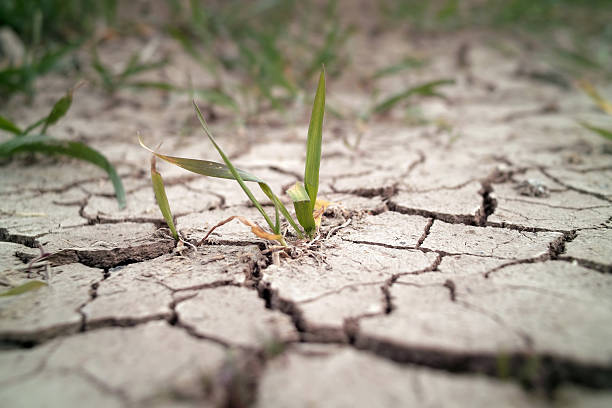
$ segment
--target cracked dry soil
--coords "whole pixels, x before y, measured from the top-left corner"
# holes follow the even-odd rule
[[[431,125],[406,126],[398,115],[371,122],[357,150],[348,149],[342,140],[357,135],[352,122],[326,118],[320,195],[338,204],[326,212],[320,236],[309,256],[283,258],[274,264],[266,243],[253,237],[243,225],[233,222],[218,229],[204,246],[179,251],[160,229],[163,225],[146,173],[148,156],[135,142],[135,131],[166,140],[164,150],[179,155],[217,159],[195,128],[189,104],[182,97],[152,92],[134,102],[134,94],[120,92],[111,102],[94,90],[77,94],[77,104],[54,133],[75,135],[100,149],[117,164],[128,191],[128,209],[118,211],[109,181],[95,168],[75,161],[41,158],[32,164],[19,158],[1,166],[0,256],[3,284],[49,275],[49,287],[0,300],[0,400],[5,407],[53,406],[126,407],[365,407],[430,406],[595,407],[612,406],[612,156],[604,141],[580,128],[572,118],[579,113],[597,116],[582,95],[514,75],[516,63],[482,44],[471,47],[471,66],[457,71],[452,57],[465,38],[426,40],[420,45],[437,61],[412,79],[457,78],[446,99],[418,101],[426,118],[444,117],[454,128],[454,134]],[[220,112],[215,131],[237,165],[252,170],[279,191],[293,183],[302,171],[307,111],[297,126],[279,127],[267,122],[249,125],[248,137],[231,137],[230,119]],[[238,214],[258,221],[258,215],[233,183],[196,177],[160,163],[179,230],[193,243],[221,219]],[[328,102],[338,105],[348,100],[368,102],[348,81],[329,81]],[[548,196],[523,195],[524,180],[536,180],[547,187]],[[28,270],[25,264],[38,255],[38,244],[51,254],[47,266]],[[44,92],[54,96],[72,85],[64,78],[50,78]],[[359,38],[361,49],[385,52],[376,42],[391,39]],[[183,120],[189,127],[188,137],[165,137],[177,133]],[[403,78],[383,80],[385,90],[402,85]],[[117,48],[139,46],[130,42],[108,46],[109,59]],[[20,120],[31,114],[9,105]],[[553,102],[560,108],[553,112],[540,108]],[[395,39],[402,52],[414,46]]]

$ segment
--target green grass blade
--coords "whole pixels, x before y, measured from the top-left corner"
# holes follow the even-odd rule
[[[121,180],[112,164],[99,152],[80,142],[63,141],[50,138],[44,135],[30,135],[18,138],[14,138],[4,143],[0,144],[0,157],[8,157],[21,152],[38,152],[46,154],[56,154],[68,156],[92,163],[106,171],[113,185],[118,203],[120,208],[124,208],[126,205],[125,191]]]
[[[16,135],[20,135],[23,133],[21,129],[16,125],[12,122],[2,116],[0,116],[0,129],[7,131]]]
[[[235,178],[229,168],[225,165],[220,163],[204,160],[185,158],[165,155],[157,152],[145,145],[141,137],[139,135],[138,139],[141,146],[159,158],[173,164],[192,172],[202,175],[207,176],[234,180]],[[256,182],[259,183],[264,181],[261,179],[243,170],[237,169],[236,170],[244,181]]]
[[[116,85],[113,79],[113,75],[109,68],[102,63],[97,52],[95,46],[92,50],[92,66],[99,75],[102,81],[102,85],[106,91],[111,92],[115,89]]]
[[[157,89],[163,91],[181,93],[186,93],[198,96],[214,104],[224,106],[230,108],[235,111],[238,111],[238,106],[235,100],[230,96],[222,91],[211,89],[192,89],[180,87],[167,82],[155,81],[132,81],[124,85],[126,87],[140,89]]]
[[[20,136],[26,135],[28,134],[38,127],[44,124],[47,118],[48,117],[44,117],[31,124],[26,128]]]
[[[45,120],[41,133],[46,133],[47,128],[55,123],[62,117],[67,113],[71,106],[72,102],[73,90],[75,89],[70,89],[66,94],[55,103],[51,111]]]
[[[175,240],[178,240],[178,234],[174,225],[173,218],[166,193],[162,177],[160,173],[156,170],[155,163],[155,156],[153,156],[151,160],[151,177],[154,191],[157,203],[160,210]]]
[[[0,297],[9,296],[13,296],[18,295],[41,288],[41,287],[48,286],[47,283],[36,280],[32,280],[34,281],[29,281],[21,285],[12,288],[4,292],[0,293]]]
[[[298,237],[301,238],[303,237],[303,233],[287,209],[277,196],[273,193],[269,186],[265,183],[260,183],[259,185],[261,189],[266,195],[273,203],[277,211],[280,211],[294,229]],[[278,225],[278,218],[275,223]]]
[[[304,177],[305,188],[310,198],[310,211],[313,211],[317,196],[319,183],[319,172],[321,156],[322,132],[322,125],[324,116],[325,104],[325,71],[324,68],[321,72],[312,110],[308,132],[305,170]]]
[[[607,114],[612,115],[612,103],[602,96],[591,83],[585,80],[583,80],[578,82],[578,86],[584,91],[586,95],[590,97],[593,102],[597,105],[600,110]]]
[[[372,109],[372,113],[379,114],[388,111],[400,102],[408,98],[413,95],[430,96],[442,96],[435,90],[439,87],[445,85],[450,85],[455,83],[455,81],[451,79],[443,79],[425,83],[411,88],[388,98],[378,104]]]
[[[410,56],[405,58],[399,62],[390,66],[382,68],[375,72],[373,76],[374,79],[378,79],[383,77],[388,76],[407,70],[412,69],[419,68],[425,65],[425,61]]]
[[[310,207],[310,198],[303,184],[298,182],[286,192],[293,202],[297,218],[307,234],[312,238],[313,234],[316,229],[316,224],[313,215],[313,211]]]
[[[205,133],[222,158],[227,167],[231,173],[234,179],[238,182],[240,186],[256,208],[258,209],[270,227],[275,233],[279,233],[279,231],[274,230],[276,226],[271,220],[245,183],[239,172],[237,170],[232,164],[228,157],[217,143],[209,129],[200,110],[194,100],[193,102],[194,107],[199,120]]]
[[[234,98],[228,94],[220,90],[214,89],[193,89],[188,91],[189,92],[200,97],[201,98],[205,99],[209,102],[218,105],[222,105],[232,109],[235,111],[239,111],[239,106]]]
[[[585,122],[579,121],[578,123],[582,126],[609,140],[612,140],[612,129],[610,130],[594,126]]]

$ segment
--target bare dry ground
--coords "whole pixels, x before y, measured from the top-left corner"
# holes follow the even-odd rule
[[[164,139],[163,151],[178,155],[219,160],[198,129],[187,97],[149,91],[138,95],[122,90],[112,98],[91,87],[78,91],[73,108],[53,133],[59,137],[82,140],[104,152],[118,167],[128,191],[128,209],[118,210],[110,182],[99,169],[72,160],[23,158],[1,165],[0,250],[2,281],[15,283],[49,274],[49,286],[17,296],[0,298],[0,400],[5,407],[189,407],[218,406],[303,407],[491,406],[502,407],[608,407],[612,405],[612,159],[610,145],[577,125],[577,116],[597,121],[599,115],[584,95],[517,75],[517,63],[537,70],[535,61],[506,55],[488,44],[485,32],[409,42],[396,36],[351,39],[356,65],[366,73],[380,62],[414,51],[432,59],[428,68],[382,81],[389,92],[411,82],[450,76],[458,81],[446,90],[447,100],[426,99],[416,102],[425,118],[440,120],[408,125],[398,111],[369,123],[357,149],[346,147],[357,138],[357,126],[328,115],[325,123],[320,195],[337,204],[326,211],[319,238],[274,261],[270,244],[253,237],[244,225],[231,223],[216,230],[208,242],[194,250],[187,246],[176,248],[156,207],[148,173],[148,153],[136,144],[138,129],[151,143]],[[279,191],[292,185],[302,174],[308,110],[304,105],[291,126],[280,125],[272,112],[238,132],[225,112],[217,110],[214,131],[237,165],[257,173]],[[259,221],[259,216],[235,183],[203,178],[160,164],[179,231],[192,242],[201,239],[209,228],[232,214]],[[16,103],[7,107],[21,123],[36,117],[72,84],[70,78],[46,77],[33,109],[24,110]],[[370,103],[367,92],[347,79],[328,81],[328,105],[360,108]],[[119,60],[141,44],[137,40],[111,44],[103,52]],[[26,263],[38,254],[38,243],[51,253],[50,266],[28,270]],[[191,62],[177,50],[166,76],[182,75]],[[457,67],[456,50],[471,43],[468,66]],[[503,39],[519,53],[519,45]]]

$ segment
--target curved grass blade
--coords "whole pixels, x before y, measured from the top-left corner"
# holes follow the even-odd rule
[[[425,65],[426,63],[425,61],[411,56],[408,56],[397,63],[387,67],[382,68],[375,72],[372,78],[377,79],[395,74],[402,71],[412,69],[419,68]]]
[[[265,183],[260,183],[259,185],[261,189],[266,195],[273,203],[275,207],[277,216],[276,223],[277,228],[281,228],[278,225],[278,211],[280,211],[294,229],[298,237],[299,238],[303,238],[302,232],[297,224],[284,205],[276,195],[272,191],[270,187]]]
[[[167,197],[162,176],[156,169],[155,156],[153,155],[151,159],[151,177],[154,191],[157,203],[160,210],[175,240],[178,240],[178,234],[174,225],[173,218]]]
[[[145,145],[140,136],[138,136],[141,146],[159,158],[183,168],[189,171],[206,176],[236,180],[229,167],[223,164],[210,161],[177,157],[164,155],[154,151]],[[295,229],[300,237],[302,236],[299,228],[280,200],[275,196],[267,184],[259,178],[243,170],[238,169],[232,166],[240,176],[243,181],[257,182],[264,193],[268,196],[275,206],[276,214],[276,219],[273,225],[270,220],[269,226],[277,234],[280,230],[278,214],[279,210]],[[256,207],[261,205],[254,197],[251,199],[252,194],[249,188],[245,186],[251,195],[247,194]]]
[[[41,287],[48,286],[47,283],[37,280],[33,280],[12,288],[4,292],[0,293],[0,297],[9,296],[14,296],[18,295],[41,288]]]
[[[72,88],[61,98],[55,103],[51,111],[45,120],[41,133],[46,133],[47,128],[55,123],[62,117],[67,113],[70,108],[72,103],[72,99],[74,88]]]
[[[125,87],[140,89],[157,89],[163,91],[179,93],[189,93],[187,94],[197,95],[206,100],[217,105],[222,105],[235,111],[239,110],[238,105],[232,97],[222,91],[211,89],[193,89],[180,87],[166,82],[156,81],[133,81],[126,84]]]
[[[594,126],[585,122],[579,121],[578,123],[582,126],[592,131],[609,140],[612,140],[612,130],[610,130]]]
[[[145,145],[139,134],[138,139],[141,146],[159,158],[173,164],[192,172],[206,176],[228,179],[235,179],[230,169],[225,165],[220,163],[204,160],[185,158],[173,156],[165,155],[157,152]],[[261,183],[263,180],[243,170],[235,169],[244,181],[247,181]]]
[[[7,131],[16,135],[20,135],[23,133],[21,129],[16,125],[12,122],[2,116],[0,116],[0,129]]]
[[[578,86],[587,94],[602,111],[608,114],[612,115],[612,103],[605,99],[595,88],[591,83],[585,80],[583,80],[578,82]]]
[[[4,143],[0,144],[0,157],[8,157],[21,152],[38,152],[46,154],[58,154],[72,157],[89,162],[103,169],[108,175],[113,185],[118,203],[120,208],[124,208],[126,205],[125,191],[121,180],[112,164],[108,161],[104,155],[82,143],[76,142],[56,140],[44,135],[29,135],[18,138],[14,138]]]
[[[67,91],[67,93],[56,102],[48,115],[42,118],[30,125],[23,131],[22,135],[26,135],[39,126],[44,125],[40,133],[45,134],[48,127],[54,124],[67,113],[71,106],[74,91],[80,87],[84,82],[82,81]]]
[[[325,104],[325,70],[322,69],[319,79],[317,90],[314,101],[309,125],[307,142],[306,161],[304,177],[304,185],[310,199],[310,212],[313,211],[317,196],[319,183],[319,174],[321,155],[322,133],[322,125],[324,116]]]
[[[37,128],[42,125],[46,121],[47,117],[44,117],[31,124],[25,129],[21,135],[17,135],[19,136],[23,136],[29,134],[33,130]]]
[[[413,95],[430,96],[443,96],[435,90],[440,86],[453,84],[456,82],[451,79],[444,79],[429,82],[410,88],[403,92],[394,95],[386,99],[377,105],[372,109],[372,113],[379,114],[388,111],[400,102],[408,98]]]
[[[254,205],[262,215],[270,227],[275,233],[279,233],[279,231],[275,230],[277,223],[273,223],[260,204],[246,185],[243,178],[217,143],[209,129],[200,110],[194,100],[193,104],[202,127],[205,133],[222,158],[225,164],[234,178]]]

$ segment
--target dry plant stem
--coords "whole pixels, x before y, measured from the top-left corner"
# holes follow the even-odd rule
[[[231,216],[212,227],[205,236],[195,245],[199,246],[203,244],[214,230],[223,225],[235,219],[237,219],[247,226],[251,227],[251,231],[257,236],[269,240],[275,240],[279,242],[283,247],[287,247],[286,241],[285,241],[283,236],[278,234],[271,234],[266,232],[258,225],[241,216]]]

